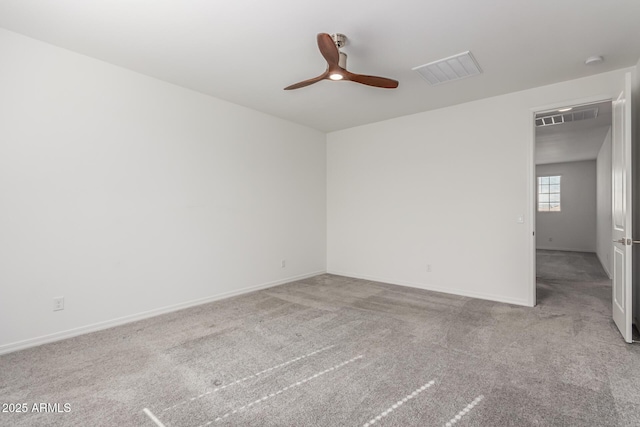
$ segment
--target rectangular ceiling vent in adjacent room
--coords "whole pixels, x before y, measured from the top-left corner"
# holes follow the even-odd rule
[[[538,115],[535,121],[537,127],[549,126],[554,125],[577,121],[591,119],[595,119],[598,115],[598,107],[591,108],[582,110],[559,113],[548,113],[542,116]]]
[[[460,79],[480,74],[482,72],[470,51],[467,51],[453,56],[416,67],[412,69],[422,76],[426,81],[432,85],[437,85],[446,82]]]

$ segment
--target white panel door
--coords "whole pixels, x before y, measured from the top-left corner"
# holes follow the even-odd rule
[[[613,280],[612,293],[613,319],[626,342],[632,343],[632,210],[631,147],[631,74],[627,73],[625,77],[625,86],[617,100],[613,102],[612,147],[612,182],[613,256]]]

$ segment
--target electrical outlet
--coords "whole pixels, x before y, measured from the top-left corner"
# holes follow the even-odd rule
[[[425,271],[430,272],[432,271],[432,268],[430,264],[427,265],[427,270]]]
[[[553,240],[553,239],[551,236],[549,239],[549,242],[552,242]]]
[[[286,260],[282,259],[284,260],[281,260],[281,268],[286,268]]]
[[[57,311],[64,310],[64,297],[55,297],[53,300],[53,311]]]

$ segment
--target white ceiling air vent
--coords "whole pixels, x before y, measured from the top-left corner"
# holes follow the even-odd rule
[[[535,122],[537,127],[548,126],[571,122],[596,118],[598,114],[598,108],[596,107],[587,109],[561,113],[547,113],[543,115],[537,115]]]
[[[426,81],[432,85],[437,85],[446,82],[460,79],[480,74],[482,72],[469,50],[453,56],[416,67],[412,69],[422,76]]]

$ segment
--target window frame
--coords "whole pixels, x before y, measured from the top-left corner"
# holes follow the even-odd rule
[[[562,174],[546,174],[542,175],[536,176],[536,213],[558,213],[562,211]],[[557,209],[552,210],[552,203],[556,203],[555,201],[551,202],[551,195],[555,195],[558,194],[557,201],[558,206]],[[542,178],[549,178],[550,182],[552,178],[558,178],[558,182],[552,184],[551,182],[544,184],[541,181]],[[548,201],[540,202],[540,195],[548,195],[549,197]],[[558,192],[551,192],[551,185],[558,185]],[[541,192],[542,186],[547,185],[548,192]],[[544,210],[540,209],[541,204],[546,204],[548,209]]]

